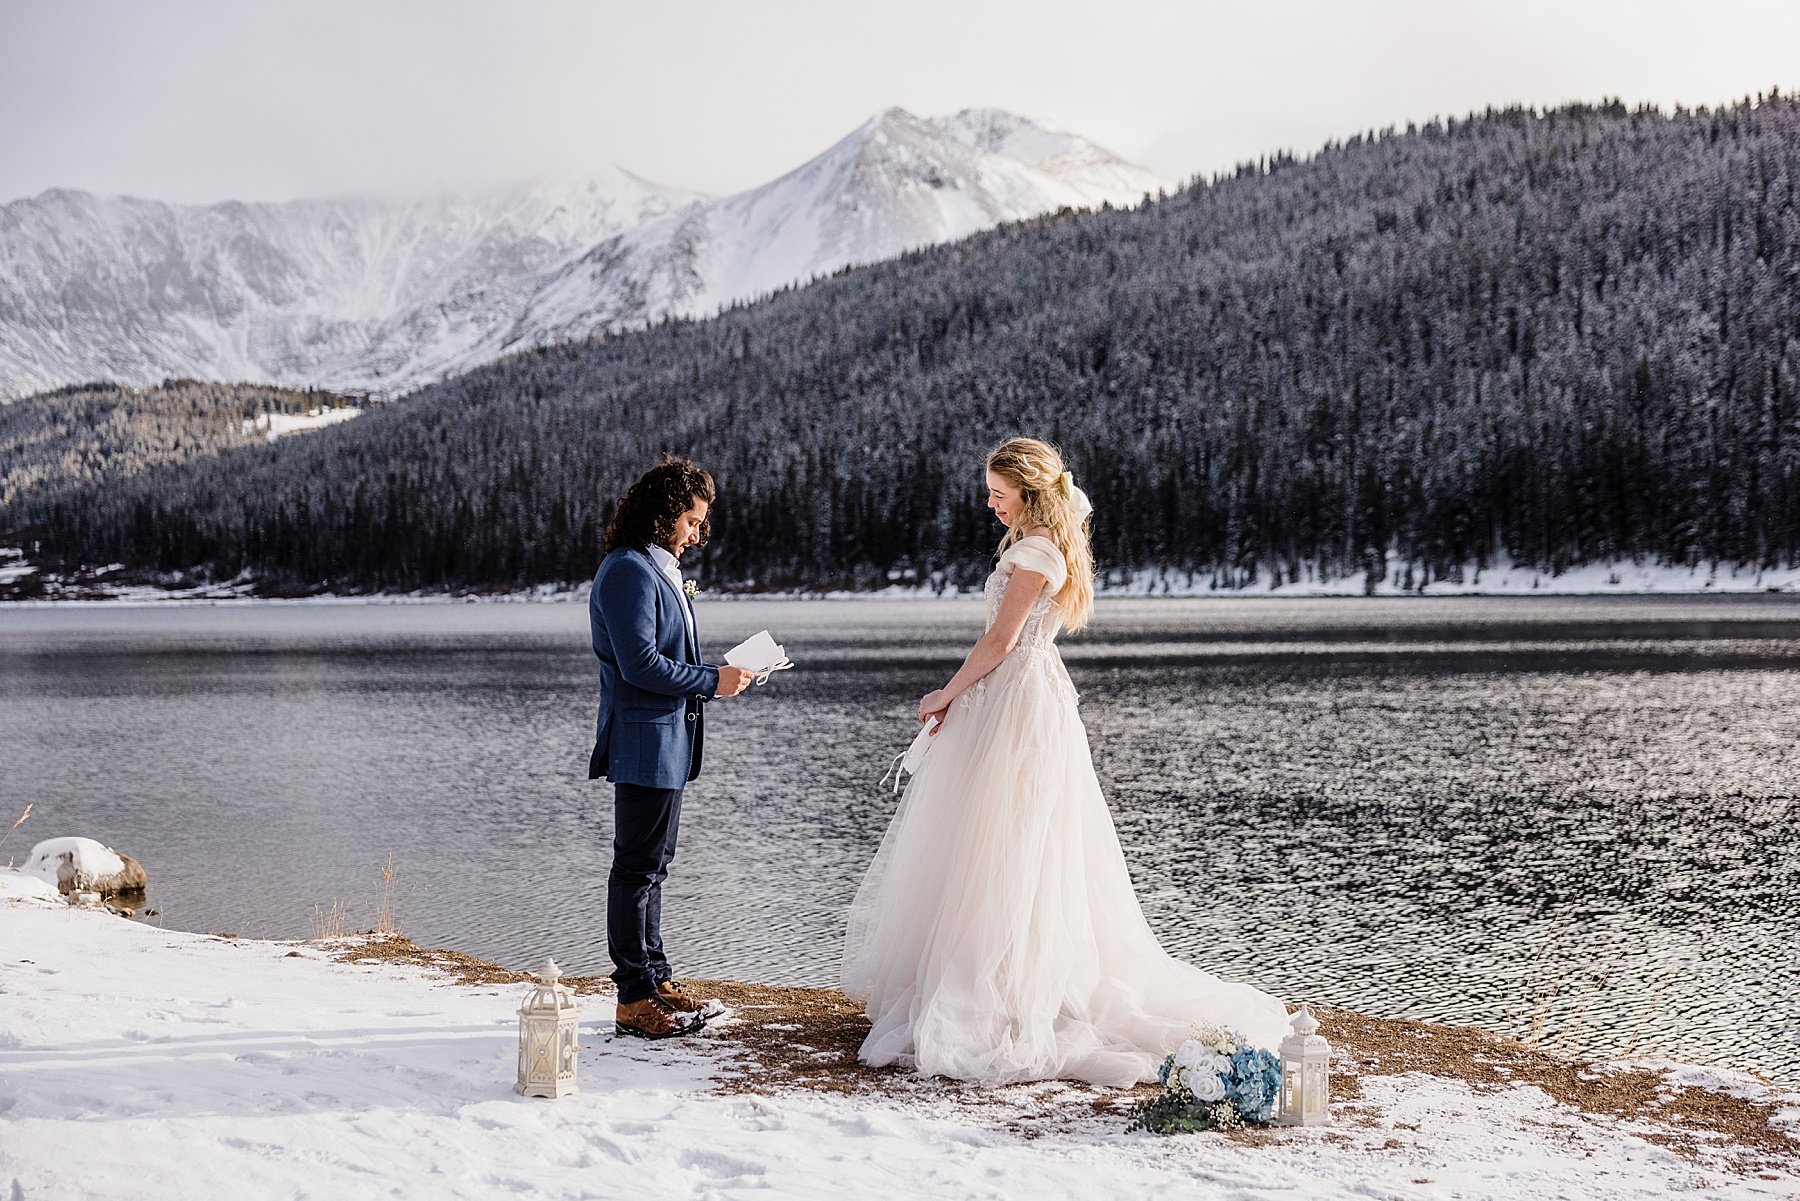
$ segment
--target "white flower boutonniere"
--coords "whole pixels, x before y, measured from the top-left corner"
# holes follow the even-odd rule
[[[700,590],[694,580],[690,579],[683,580],[682,588],[685,595],[690,603],[694,602],[698,597]]]

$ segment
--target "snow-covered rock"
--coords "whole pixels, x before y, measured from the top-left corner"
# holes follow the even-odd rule
[[[996,110],[975,110],[929,121],[890,108],[808,163],[768,184],[723,200],[648,182],[617,168],[577,181],[537,182],[481,195],[412,199],[351,197],[264,204],[180,205],[58,189],[0,206],[0,401],[91,379],[145,386],[172,377],[261,382],[393,395],[532,345],[645,323],[668,314],[697,315],[838,269],[1061,208],[1133,203],[1167,183],[1087,141]]]
[[[55,886],[60,893],[95,892],[103,896],[142,891],[146,888],[146,877],[142,867],[135,859],[119,853],[95,840],[83,837],[63,837],[38,842],[28,854],[22,871]]]
[[[44,880],[37,875],[18,870],[0,868],[0,901],[10,900],[62,902],[62,896],[54,882]]]

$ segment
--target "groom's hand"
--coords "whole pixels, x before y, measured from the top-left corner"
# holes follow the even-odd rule
[[[719,667],[719,679],[715,697],[731,697],[740,694],[754,680],[754,674],[747,669],[727,665]]]

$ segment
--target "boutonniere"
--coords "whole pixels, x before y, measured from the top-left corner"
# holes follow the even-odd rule
[[[695,581],[691,579],[687,579],[683,581],[682,589],[690,603],[694,602],[698,597],[700,590]]]

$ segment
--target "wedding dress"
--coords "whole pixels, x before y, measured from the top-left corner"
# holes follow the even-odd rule
[[[985,586],[990,626],[1016,567],[1039,572],[1048,579],[1007,659],[958,698],[906,791],[851,908],[842,973],[843,991],[864,1003],[872,1025],[859,1056],[868,1065],[903,1064],[920,1072],[987,1083],[1063,1078],[1116,1086],[1154,1080],[1160,1063],[1199,1022],[1240,1029],[1250,1042],[1273,1049],[1287,1027],[1282,1003],[1246,984],[1225,981],[1164,953],[1142,914],[1115,829],[1095,774],[1075,691],[1055,645],[1062,618],[1053,598],[1067,576],[1062,554],[1049,539],[1032,535],[1009,547]]]

